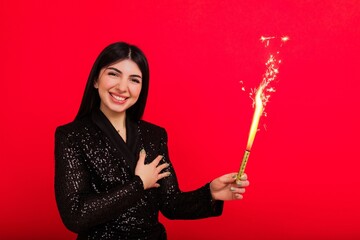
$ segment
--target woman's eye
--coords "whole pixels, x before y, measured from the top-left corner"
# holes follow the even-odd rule
[[[108,75],[111,76],[117,76],[117,73],[113,72],[109,72]]]
[[[129,80],[135,83],[140,83],[140,80],[136,78],[132,78]]]

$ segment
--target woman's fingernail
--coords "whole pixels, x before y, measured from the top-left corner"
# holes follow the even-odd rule
[[[235,187],[231,187],[230,190],[231,191],[235,191]]]
[[[242,199],[244,197],[240,194],[237,194],[236,197],[238,199]]]

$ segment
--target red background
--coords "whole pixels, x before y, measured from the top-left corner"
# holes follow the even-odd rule
[[[170,154],[183,190],[191,190],[224,173],[237,171],[245,148],[253,109],[248,95],[241,91],[240,80],[248,87],[257,87],[264,70],[266,52],[259,40],[260,36],[289,36],[290,40],[283,49],[277,92],[273,94],[267,108],[268,117],[262,119],[260,131],[257,135],[248,164],[247,171],[251,185],[247,190],[244,201],[227,202],[222,217],[192,221],[170,221],[161,217],[171,239],[359,239],[360,196],[359,189],[359,82],[360,52],[359,39],[360,5],[357,0],[285,1],[220,1],[216,0],[188,1],[104,1],[97,3],[70,1],[0,1],[1,107],[0,218],[0,239],[74,239],[75,235],[63,226],[56,208],[53,186],[54,170],[53,148],[55,127],[71,121],[77,112],[87,77],[95,58],[106,45],[115,41],[126,41],[139,46],[148,56],[151,73],[151,85],[145,119],[166,128],[169,135]]]

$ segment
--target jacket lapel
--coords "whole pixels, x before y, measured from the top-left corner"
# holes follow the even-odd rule
[[[125,159],[126,163],[128,164],[130,168],[132,173],[134,174],[137,161],[138,141],[139,137],[137,124],[126,118],[127,142],[126,144],[123,139],[122,139],[105,115],[99,110],[97,110],[92,113],[92,120],[102,131],[108,138],[112,143],[118,150],[118,156]]]

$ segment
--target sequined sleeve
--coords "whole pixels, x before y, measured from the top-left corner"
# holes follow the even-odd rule
[[[212,200],[209,183],[198,189],[193,191],[185,192],[180,191],[174,168],[171,163],[169,157],[167,143],[167,134],[165,130],[163,131],[161,142],[161,148],[160,152],[165,156],[164,158],[170,165],[168,170],[172,173],[169,177],[164,178],[160,184],[162,193],[162,200],[161,211],[163,215],[170,219],[197,219],[221,215],[223,207],[223,201],[216,201]]]
[[[125,210],[135,205],[143,197],[144,193],[142,181],[138,176],[134,176],[134,178],[126,184],[120,187],[116,187],[104,192],[99,193],[95,193],[91,187],[91,180],[89,172],[83,161],[82,155],[75,142],[71,140],[68,133],[63,132],[58,128],[55,135],[55,189],[56,199],[60,214],[63,221],[67,228],[77,233],[87,231],[92,227],[109,221],[117,217]]]

